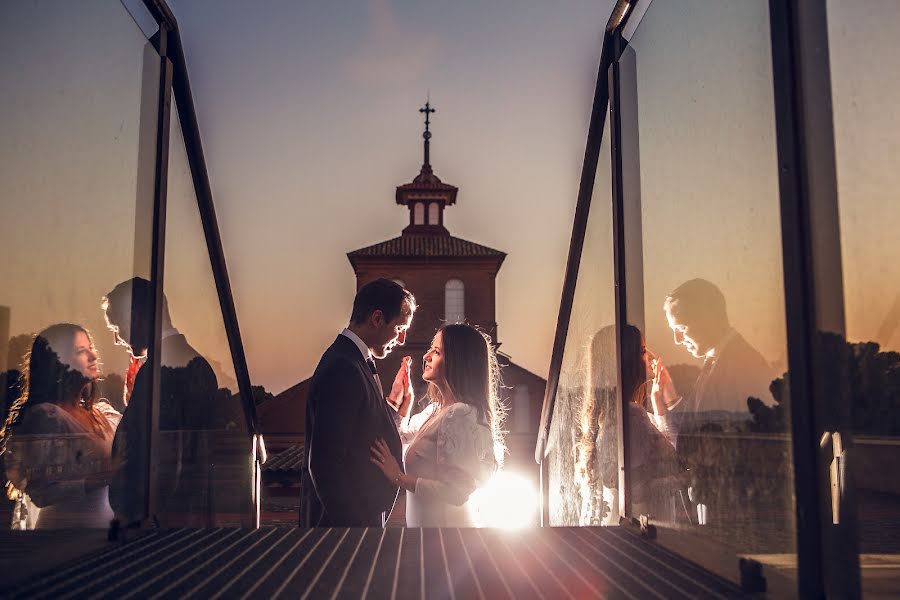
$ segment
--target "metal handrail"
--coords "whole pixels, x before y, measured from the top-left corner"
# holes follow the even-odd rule
[[[632,15],[636,14],[639,20],[644,12],[636,13],[634,8],[648,4],[650,0],[618,0],[606,25],[586,144],[585,156],[582,170],[562,292],[555,336],[535,451],[535,460],[540,465],[546,455],[547,445],[558,388],[559,378],[574,298],[594,184],[606,119],[609,96],[607,81],[607,71],[617,56],[612,43],[616,32],[627,26]]]
[[[164,0],[144,0],[144,4],[160,27],[167,30],[169,43],[168,55],[174,66],[172,89],[177,107],[187,158],[189,163],[199,210],[221,309],[249,434],[259,441],[256,451],[261,460],[265,460],[265,450],[262,440],[245,356],[216,215],[212,192],[181,38],[176,18]]]

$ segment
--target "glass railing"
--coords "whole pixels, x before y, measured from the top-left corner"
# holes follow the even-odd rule
[[[609,136],[607,131],[603,137],[585,234],[571,314],[546,450],[550,488],[548,498],[550,526],[618,524],[618,446],[616,388],[616,352],[614,282],[612,264],[612,232],[610,208],[611,182]]]
[[[172,328],[163,327],[159,433],[160,471],[158,495],[169,494],[162,510],[172,521],[205,526],[239,525],[251,509],[254,470],[250,459],[252,447],[209,258],[179,121],[173,112],[169,153],[165,287]],[[176,488],[171,491],[162,489],[166,484]]]
[[[92,3],[16,3],[4,5],[2,23],[2,87],[6,105],[16,109],[4,111],[0,149],[0,194],[4,208],[0,226],[0,311],[6,394],[5,469],[15,528],[107,527],[112,517],[107,491],[112,476],[111,449],[119,419],[126,409],[126,381],[129,377],[130,357],[108,328],[101,300],[121,281],[150,277],[159,71],[160,57],[119,2]],[[130,306],[121,311],[122,336],[131,320]]]
[[[847,361],[854,444],[850,458],[857,499],[863,589],[883,585],[885,568],[896,569],[900,547],[895,533],[900,522],[900,487],[896,473],[900,452],[900,263],[896,260],[900,250],[897,233],[900,228],[900,172],[895,168],[900,147],[900,116],[895,108],[900,102],[900,64],[896,32],[900,24],[900,5],[887,1],[869,3],[863,12],[853,2],[830,0],[827,4],[838,199],[840,222],[846,339],[835,339]]]
[[[641,427],[632,428],[634,455],[628,472],[635,496],[633,511],[725,547],[733,555],[781,555],[795,553],[793,481],[788,400],[782,254],[768,3],[737,0],[722,2],[653,3],[629,43],[636,56],[638,124],[647,358],[660,389],[656,397],[638,390],[632,410],[642,412]]]
[[[112,522],[205,526],[255,523],[253,434],[240,392],[176,106],[172,101],[167,180],[158,179],[157,142],[160,126],[160,56],[120,1],[84,3],[5,3],[0,18],[0,83],[5,106],[0,139],[0,256],[0,379],[3,395],[3,461],[5,490],[0,526],[18,529],[108,528]],[[162,250],[163,300],[153,328],[156,311],[152,258],[158,247]],[[153,222],[162,203],[157,186],[168,189],[168,214],[155,240]],[[160,338],[161,365],[149,360],[155,336]]]

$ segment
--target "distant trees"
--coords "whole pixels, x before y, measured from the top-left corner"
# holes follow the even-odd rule
[[[0,412],[1,423],[5,421],[9,409],[15,400],[21,393],[21,370],[24,365],[26,355],[30,352],[35,334],[20,334],[9,339],[7,357],[9,369],[0,373]]]
[[[26,355],[30,352],[36,333],[16,335],[9,339],[8,344],[8,351],[7,356],[8,366],[10,370],[20,370],[24,363]]]
[[[274,394],[270,393],[262,386],[252,386],[251,388],[253,400],[255,405],[259,406],[262,402],[274,399],[275,398]]]
[[[819,336],[819,351],[824,359],[821,371],[817,374],[822,388],[834,392],[825,396],[824,401],[828,403],[844,394],[849,398],[852,427],[855,433],[865,435],[900,436],[900,353],[892,351],[881,352],[879,344],[874,342],[848,343],[841,336],[824,333]],[[770,390],[777,403],[772,407],[765,406],[758,398],[748,398],[748,408],[751,414],[749,430],[759,432],[789,432],[790,414],[790,381],[788,372],[771,383]],[[832,405],[818,406],[819,412],[826,418],[838,419],[837,407]]]
[[[900,353],[891,351],[881,352],[878,344],[871,342],[852,344],[853,358],[853,367],[850,380],[853,424],[856,432],[874,435],[900,436]]]
[[[0,428],[5,422],[9,409],[21,393],[21,373],[16,369],[11,369],[0,374],[0,400],[2,400],[2,406],[0,406]]]

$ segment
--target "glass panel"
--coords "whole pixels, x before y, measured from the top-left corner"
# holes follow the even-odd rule
[[[164,289],[166,299],[162,327],[162,362],[157,451],[158,478],[155,492],[161,522],[166,525],[206,526],[253,525],[253,490],[252,447],[226,333],[177,112],[173,104],[170,145]]]
[[[129,354],[116,344],[104,318],[101,300],[118,283],[136,276],[149,277],[158,93],[159,57],[118,1],[83,3],[59,2],[6,2],[0,9],[0,131],[0,196],[3,200],[0,224],[0,389],[4,389],[3,414],[13,404],[3,438],[5,477],[15,502],[2,501],[0,527],[33,528],[107,528],[113,515],[108,496],[113,439],[124,408],[125,379],[130,365]],[[121,310],[124,320],[131,323],[129,305]]]
[[[840,218],[846,324],[846,336],[849,349],[855,460],[853,474],[857,490],[862,573],[864,590],[886,579],[876,566],[899,563],[900,539],[892,533],[900,523],[900,483],[895,473],[900,456],[900,273],[898,233],[900,229],[900,204],[897,200],[900,176],[896,167],[900,149],[900,74],[900,45],[895,34],[900,28],[900,5],[891,0],[870,1],[862,12],[856,4],[845,0],[829,0],[827,6]]]
[[[645,332],[650,384],[634,387],[630,408],[642,417],[632,426],[630,480],[633,515],[648,514],[663,530],[659,540],[678,547],[706,567],[739,581],[738,555],[751,557],[767,565],[790,566],[795,554],[793,483],[786,375],[786,341],[768,2],[741,0],[688,0],[676,3],[652,3],[630,43],[636,54],[642,221]],[[622,363],[640,370],[640,347],[622,348]]]
[[[616,411],[615,309],[610,201],[611,187],[609,135],[607,130],[603,138],[571,315],[548,442],[550,524],[556,526],[618,523],[617,489],[618,485],[618,440],[615,415]]]

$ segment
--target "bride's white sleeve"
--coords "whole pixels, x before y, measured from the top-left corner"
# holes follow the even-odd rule
[[[427,420],[437,409],[437,403],[431,403],[418,413],[400,419],[398,423],[398,430],[401,440],[404,445],[410,444],[415,436]]]
[[[668,414],[660,416],[650,413],[648,416],[651,422],[655,427],[665,438],[668,443],[674,448],[676,447],[677,433],[670,419]]]
[[[493,470],[494,463],[493,440],[490,430],[486,424],[479,423],[477,417],[477,409],[469,405],[459,403],[450,407],[437,425],[437,479],[418,478],[414,494],[425,500],[440,501],[458,506],[464,505],[473,491],[487,480]]]
[[[122,414],[115,409],[106,399],[100,399],[99,401],[95,402],[94,407],[109,423],[115,431],[121,421]]]

